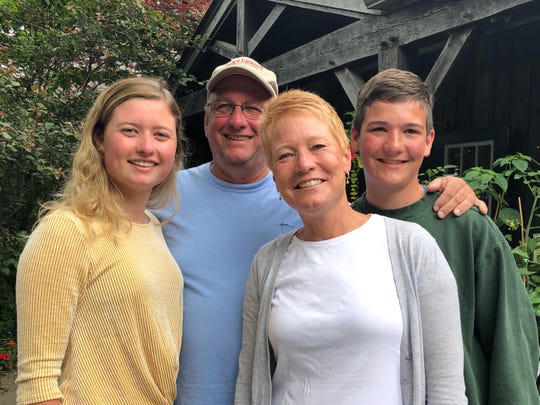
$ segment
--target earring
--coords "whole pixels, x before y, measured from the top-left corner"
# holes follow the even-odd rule
[[[349,184],[349,174],[347,171],[345,174],[346,184]]]
[[[283,199],[281,194],[282,193],[278,192],[279,200],[282,200]]]

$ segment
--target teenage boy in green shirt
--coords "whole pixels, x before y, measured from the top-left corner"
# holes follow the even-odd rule
[[[432,208],[438,193],[428,194],[418,180],[418,173],[424,157],[429,156],[435,134],[432,116],[433,97],[424,82],[414,73],[395,69],[390,69],[379,73],[367,82],[359,91],[352,131],[352,149],[361,156],[366,184],[366,193],[352,204],[354,208],[365,213],[376,213],[420,224],[436,239],[452,269],[458,286],[465,358],[465,371],[466,393],[470,404],[515,405],[540,404],[536,381],[539,358],[538,332],[533,311],[508,243],[491,219],[471,209],[458,217],[452,215],[440,220]]]

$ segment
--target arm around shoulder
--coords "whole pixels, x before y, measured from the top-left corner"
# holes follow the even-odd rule
[[[476,206],[481,213],[485,215],[489,212],[487,206],[483,201],[478,198],[472,189],[462,178],[451,176],[436,178],[427,185],[427,192],[433,192],[440,191],[442,194],[436,201],[433,208],[439,218],[444,218],[451,213],[456,216],[459,216],[473,207]]]

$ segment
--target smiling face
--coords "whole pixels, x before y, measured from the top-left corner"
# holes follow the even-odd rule
[[[314,214],[318,215],[324,212],[328,212],[346,202],[345,183],[345,173],[350,172],[350,150],[339,145],[336,138],[331,132],[327,125],[313,114],[305,113],[289,113],[277,120],[271,134],[268,145],[270,152],[270,166],[278,190],[289,205],[298,211],[303,217]]]
[[[363,166],[366,183],[367,197],[369,202],[382,208],[399,208],[418,200],[423,194],[418,182],[418,173],[424,158],[429,156],[434,138],[434,130],[427,132],[426,125],[426,111],[422,103],[415,101],[391,102],[375,101],[365,108],[365,114],[360,129],[360,134],[353,128],[352,135],[352,148],[359,151]]]
[[[98,141],[97,145],[102,154],[105,169],[126,200],[133,198],[148,200],[153,188],[165,180],[173,168],[177,145],[176,126],[175,118],[164,101],[157,99],[132,98],[117,106],[104,130],[102,139]]]
[[[204,126],[213,158],[213,173],[223,180],[233,182],[238,182],[233,173],[240,168],[252,174],[248,177],[250,181],[257,181],[268,173],[259,132],[260,118],[247,118],[240,107],[236,106],[230,116],[220,116],[215,114],[208,105],[205,109],[205,117]],[[232,75],[222,80],[213,90],[207,102],[220,101],[239,105],[246,104],[254,106],[261,110],[270,99],[270,95],[259,83],[248,77],[239,75]]]

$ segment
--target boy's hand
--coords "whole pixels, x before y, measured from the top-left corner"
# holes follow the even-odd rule
[[[445,218],[451,211],[456,217],[469,210],[472,206],[476,206],[482,214],[486,215],[488,211],[487,205],[481,200],[477,196],[467,183],[462,178],[451,176],[447,176],[435,179],[427,185],[427,192],[434,192],[439,191],[443,194],[435,201],[433,208],[439,218]]]

